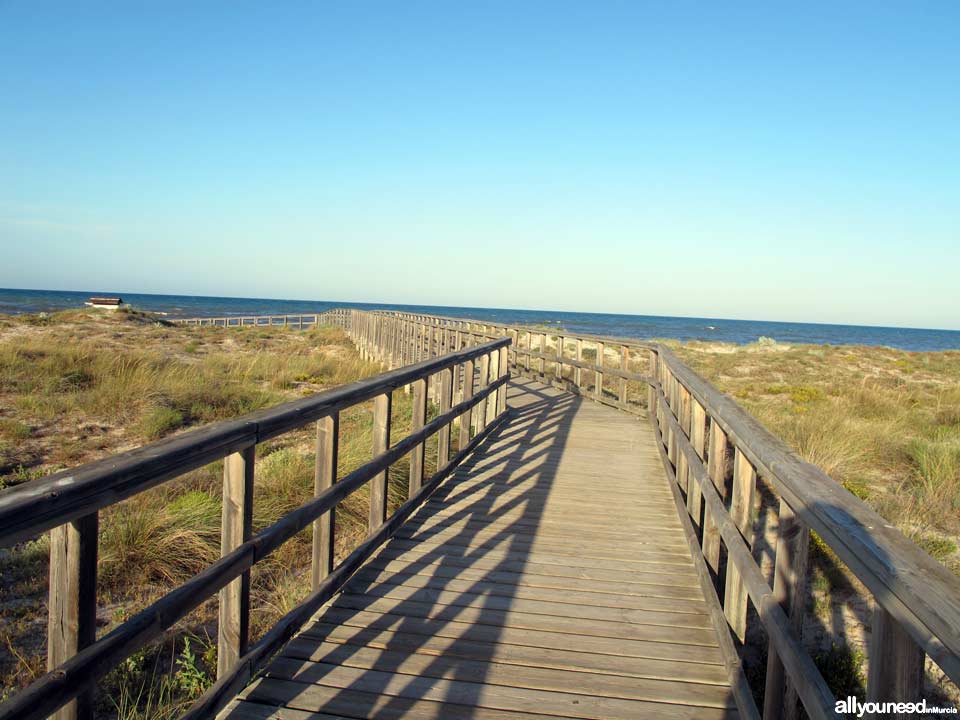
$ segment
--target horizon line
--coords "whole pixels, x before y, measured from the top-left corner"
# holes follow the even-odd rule
[[[654,315],[638,313],[608,312],[510,307],[410,303],[381,301],[331,300],[296,298],[278,298],[237,295],[212,295],[198,294],[192,295],[134,291],[111,291],[115,294],[122,294],[161,297],[178,297],[241,300],[260,300],[284,302],[318,302],[331,304],[346,303],[358,305],[423,307],[428,308],[455,308],[469,310],[519,311],[524,312],[578,314],[587,315],[633,317],[644,317],[689,320],[709,320],[776,324],[780,323],[836,327],[866,328],[960,333],[960,328],[942,328],[892,325],[858,324],[846,322],[827,322],[727,317],[716,317],[689,315]],[[102,291],[80,290],[64,290],[60,289],[0,287],[0,291],[56,292],[71,293],[97,293]]]

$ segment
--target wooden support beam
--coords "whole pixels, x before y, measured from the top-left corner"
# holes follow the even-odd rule
[[[51,529],[50,546],[47,670],[51,671],[94,642],[96,638],[98,513],[94,512],[77,520]],[[93,720],[94,699],[92,687],[59,709],[50,717],[56,720]]]
[[[873,615],[869,653],[869,664],[866,702],[916,702],[920,697],[922,689],[925,658],[924,654],[904,627],[882,606],[877,603]],[[915,717],[915,714],[899,714],[892,717],[900,718]]]
[[[706,414],[704,409],[696,399],[690,398],[690,418],[689,435],[692,446],[701,460],[705,459],[706,425]],[[701,524],[702,496],[700,487],[697,482],[692,481],[688,482],[687,503],[687,510],[692,519],[695,529],[702,531]]]
[[[469,360],[464,363],[462,372],[463,380],[462,400],[466,401],[472,398],[474,393],[475,371],[475,365],[473,360]],[[460,417],[460,430],[459,449],[461,450],[469,444],[471,437],[471,421],[473,414],[472,408],[464,412]]]
[[[602,370],[603,366],[605,347],[604,343],[600,342],[596,342],[596,361],[595,380],[594,393],[595,399],[600,400],[603,396],[603,374]]]
[[[689,440],[690,422],[690,405],[691,397],[689,391],[677,382],[677,391],[678,403],[677,410],[678,420],[682,431]],[[678,453],[676,464],[676,474],[679,487],[686,493],[688,493],[689,478],[688,465],[687,459],[683,453]]]
[[[442,429],[438,431],[438,454],[437,467],[439,471],[445,469],[449,461],[450,455],[451,424],[447,423]],[[452,406],[452,370],[450,368],[440,371],[440,413],[443,414],[449,411]]]
[[[484,382],[485,386],[489,384],[500,376],[500,351],[494,351],[489,354],[488,370],[488,374]],[[486,419],[484,427],[491,424],[497,416],[497,394],[493,393],[486,398]]]
[[[413,387],[411,432],[415,432],[421,429],[426,422],[427,410],[427,378],[422,378],[413,382]],[[408,497],[412,497],[419,490],[422,485],[424,474],[425,444],[421,443],[410,452],[410,468],[408,490]]]
[[[222,520],[221,531],[221,557],[225,556],[250,539],[252,529],[255,445],[251,445],[226,457],[224,463]],[[221,590],[219,594],[218,651],[218,678],[231,671],[247,650],[249,640],[250,574],[248,570]]]
[[[728,443],[727,436],[715,421],[711,420],[710,424],[707,463],[708,473],[721,498],[726,498],[726,471],[728,455]],[[715,576],[719,575],[720,565],[720,535],[717,525],[717,521],[713,518],[711,510],[707,506],[704,511],[704,529],[702,546],[704,557]]]
[[[392,393],[388,391],[374,398],[373,433],[373,454],[374,458],[384,453],[390,446],[390,436],[392,405]],[[386,521],[387,513],[387,488],[389,468],[385,468],[370,480],[370,501],[368,530],[371,535]]]
[[[737,447],[735,451],[730,516],[742,534],[748,547],[753,547],[754,506],[756,497],[756,471],[741,450]],[[725,613],[732,630],[741,642],[745,641],[748,596],[746,587],[739,570],[734,563],[728,563],[726,571],[726,585],[723,604]]]
[[[506,411],[507,401],[508,385],[504,383],[497,391],[497,415],[501,414]],[[499,350],[499,361],[500,377],[505,376],[510,374],[508,359],[508,348],[504,347]]]
[[[629,370],[629,348],[625,345],[621,345],[621,357],[620,368],[625,372]],[[627,380],[621,377],[620,382],[619,401],[625,405],[627,402]]]
[[[791,631],[797,639],[801,638],[810,536],[809,528],[798,520],[793,510],[785,500],[781,499],[780,503],[773,589],[774,596],[788,616]],[[782,660],[776,650],[775,644],[771,641],[768,646],[768,652],[764,699],[764,720],[792,720],[798,716],[798,702],[796,689],[786,675]]]
[[[480,357],[479,389],[482,390],[488,385],[490,374],[490,356],[488,352]],[[475,407],[477,417],[475,423],[475,427],[478,434],[483,431],[486,426],[486,420],[487,416],[486,409],[486,402],[481,401]]]
[[[317,423],[314,492],[317,497],[336,483],[339,441],[339,413],[335,413],[330,416],[320,419]],[[334,566],[335,510],[330,510],[313,522],[311,577],[313,590],[317,588],[322,580],[332,572]]]
[[[559,335],[557,336],[556,359],[555,376],[558,382],[562,384],[563,378],[563,374],[562,370],[563,366],[563,354],[565,338]]]
[[[652,417],[656,417],[657,399],[656,388],[652,385],[648,387],[647,398],[647,406],[648,414]],[[658,354],[654,351],[650,349],[648,360],[648,371],[651,379],[657,379],[659,374],[658,361]]]

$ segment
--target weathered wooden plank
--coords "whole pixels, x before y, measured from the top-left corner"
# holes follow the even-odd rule
[[[728,397],[722,394],[677,360],[669,349],[660,347],[661,360],[671,365],[707,410],[783,498],[789,502],[803,522],[819,535],[847,566],[936,663],[956,682],[960,680],[960,605],[954,599],[960,595],[960,579],[920,550],[893,526],[886,522],[874,511],[817,468],[803,460]]]
[[[381,595],[400,596],[417,593],[429,598],[438,592],[456,592],[463,603],[473,602],[473,597],[496,603],[495,598],[503,598],[507,603],[519,600],[531,600],[605,608],[620,608],[662,610],[700,615],[706,613],[702,597],[682,598],[676,597],[666,598],[634,593],[599,592],[588,589],[578,589],[578,583],[570,582],[566,588],[546,588],[482,579],[476,580],[438,577],[428,574],[416,574],[415,570],[387,572],[370,567],[362,570],[349,582],[346,591]]]
[[[709,441],[707,470],[710,477],[722,498],[726,497],[726,470],[728,458],[728,443],[726,435],[716,422],[711,419],[709,434]],[[704,557],[715,576],[719,573],[720,563],[720,535],[715,521],[709,508],[704,509],[704,527],[702,544]]]
[[[427,378],[423,378],[413,383],[411,431],[420,430],[426,422],[428,397],[427,396]],[[412,497],[422,485],[424,477],[425,443],[421,443],[410,452],[410,466],[408,486],[408,496]]]
[[[689,436],[690,441],[701,460],[706,458],[706,413],[702,406],[695,399],[691,399]],[[687,490],[687,510],[696,529],[701,529],[702,522],[701,518],[702,508],[701,493],[698,482],[689,482]]]
[[[773,591],[775,597],[789,617],[791,630],[800,638],[803,624],[808,557],[810,540],[809,529],[799,521],[789,504],[781,499],[780,503]],[[764,720],[791,719],[797,716],[797,698],[795,689],[787,678],[782,662],[777,653],[774,643],[768,645],[768,654],[764,698]]]
[[[867,701],[912,703],[918,701],[922,692],[925,657],[923,652],[905,629],[881,605],[877,605],[873,613],[869,651],[870,662],[867,686]],[[903,713],[893,716],[899,718],[916,717],[915,713]]]
[[[336,481],[339,450],[339,412],[320,420],[317,424],[315,467],[314,495],[318,496],[331,487]],[[312,587],[315,591],[321,581],[332,571],[334,563],[335,533],[335,510],[330,510],[322,515],[313,525],[312,560],[311,569]]]
[[[221,531],[221,558],[228,555],[250,539],[252,529],[255,446],[251,446],[227,457],[224,462],[222,520]],[[250,581],[249,571],[245,571],[219,592],[219,607],[217,671],[219,677],[231,671],[247,649],[249,637]]]
[[[440,410],[441,414],[448,413],[452,405],[453,382],[452,373],[452,369],[444,369],[440,374]],[[451,424],[447,424],[438,432],[438,454],[437,467],[441,469],[445,468],[450,458]]]
[[[97,512],[92,514],[53,529],[50,535],[50,552],[47,654],[47,668],[51,671],[96,640],[98,519]],[[94,711],[94,699],[92,691],[87,691],[62,707],[52,717],[56,720],[92,720]]]
[[[735,451],[730,516],[739,529],[748,545],[752,547],[754,539],[753,525],[754,521],[754,509],[756,498],[756,471],[738,447]],[[723,607],[732,630],[741,642],[745,642],[747,610],[747,591],[739,570],[735,564],[729,563],[727,569]]]
[[[352,646],[334,643],[312,643],[289,648],[269,669],[266,676],[322,684],[331,666],[337,666],[376,671],[386,667],[394,674],[447,679],[470,677],[483,678],[486,685],[604,697],[719,708],[731,707],[727,689],[716,685],[694,682],[677,682],[656,678],[627,677],[584,671],[576,672],[525,665],[503,664],[481,660],[402,653],[387,649]],[[327,667],[315,668],[316,663]]]
[[[545,653],[542,648],[528,645],[478,641],[468,636],[419,635],[405,630],[386,630],[375,633],[365,633],[354,627],[319,624],[315,626],[317,637],[304,637],[294,641],[304,649],[323,642],[352,646],[359,645],[433,656],[456,657],[515,665],[606,674],[627,678],[641,677],[718,685],[726,685],[725,672],[721,666],[709,663],[689,662],[658,658],[636,657],[582,651],[578,646],[552,649]]]
[[[392,393],[385,393],[376,397],[374,401],[373,434],[373,456],[376,457],[386,452],[390,445],[390,436],[392,405]],[[388,468],[385,468],[370,480],[370,502],[368,530],[371,534],[385,522],[387,515],[387,494]]]

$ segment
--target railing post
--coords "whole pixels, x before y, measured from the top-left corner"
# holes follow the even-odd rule
[[[603,372],[602,372],[605,348],[604,343],[600,342],[596,342],[596,361],[595,380],[594,395],[596,400],[602,400],[603,396]]]
[[[336,412],[330,416],[318,420],[317,426],[314,491],[315,497],[334,485],[336,481],[338,459],[339,433],[339,413]],[[312,565],[312,586],[315,590],[324,578],[334,569],[335,509],[332,509],[313,522]]]
[[[739,529],[749,547],[753,546],[753,510],[756,494],[756,470],[737,447],[735,453],[730,516]],[[747,609],[748,602],[747,591],[741,575],[734,562],[728,562],[726,570],[726,585],[723,605],[725,614],[732,629],[741,642],[745,642]]]
[[[539,359],[540,374],[541,378],[545,380],[545,360],[547,339],[546,333],[540,333],[539,338],[539,353],[541,356]]]
[[[485,389],[489,381],[490,371],[490,356],[488,352],[480,357],[480,367],[479,390]],[[478,434],[485,429],[487,416],[486,409],[487,405],[486,401],[482,401],[474,406],[477,412],[477,419],[475,423],[476,431]]]
[[[475,365],[473,360],[469,360],[464,363],[463,372],[463,386],[462,395],[463,401],[469,400],[473,397],[474,391],[474,383]],[[473,410],[472,407],[463,413],[460,418],[460,434],[459,445],[460,449],[466,448],[470,441]]]
[[[98,513],[94,512],[52,530],[50,536],[49,599],[47,670],[52,670],[94,642],[96,638],[96,607],[98,528]],[[56,720],[92,720],[94,707],[92,687],[51,715]]]
[[[413,401],[411,431],[415,433],[425,425],[427,411],[427,378],[423,377],[413,382]],[[413,497],[421,488],[424,476],[425,443],[419,443],[410,453],[410,472],[408,490],[408,497]]]
[[[507,403],[507,396],[509,381],[500,387],[497,391],[497,416],[505,412]],[[510,372],[508,358],[508,352],[509,348],[506,346],[500,349],[500,358],[499,362],[500,372],[500,377],[509,376]]]
[[[690,404],[691,397],[689,391],[678,382],[678,398],[677,417],[682,433],[689,438],[691,409]],[[688,461],[685,453],[679,451],[679,444],[677,444],[676,476],[678,484],[687,496],[689,503],[689,472]]]
[[[386,452],[390,445],[390,433],[392,406],[392,393],[388,391],[376,397],[374,401],[373,430],[373,454],[374,458]],[[374,532],[385,522],[387,515],[387,486],[389,469],[386,468],[371,479],[370,484],[370,503],[368,528],[370,535]]]
[[[438,458],[437,467],[438,471],[444,469],[449,464],[451,432],[451,423],[447,423],[438,432]],[[440,372],[440,414],[448,412],[452,406],[452,368],[446,368]]]
[[[707,472],[722,499],[726,497],[726,469],[728,453],[727,446],[727,437],[714,418],[710,421]],[[719,575],[721,542],[718,528],[712,517],[708,506],[704,512],[704,528],[702,545],[704,558],[715,575]]]
[[[565,338],[559,335],[557,336],[556,363],[555,373],[558,384],[563,385],[563,371],[562,373],[563,362],[562,364]]]
[[[924,654],[901,624],[878,602],[873,613],[869,654],[869,663],[866,702],[916,702],[919,698],[922,688],[925,659]],[[914,713],[893,716],[899,718],[915,717]]]
[[[221,534],[221,558],[251,538],[255,453],[255,444],[238,451],[224,458],[223,500]],[[236,666],[239,659],[246,653],[249,636],[249,606],[250,574],[248,570],[221,590],[219,596],[218,648],[218,677],[222,677]]]
[[[488,354],[489,360],[488,376],[485,380],[485,386],[491,384],[500,374],[500,355],[499,351],[495,350]],[[485,426],[491,424],[497,416],[497,392],[495,391],[485,399],[486,413],[486,417]]]
[[[809,545],[809,528],[798,519],[789,504],[781,498],[780,503],[773,589],[775,599],[780,603],[788,617],[791,629],[799,639],[801,634],[804,609],[804,601]],[[784,667],[772,641],[768,646],[763,716],[765,720],[792,719],[796,717],[797,705],[796,689],[785,675]]]
[[[627,372],[629,368],[629,348],[625,345],[621,345],[621,358],[620,369],[625,372]],[[627,404],[627,382],[626,378],[621,378],[620,383],[619,402],[626,407]]]
[[[583,390],[583,368],[577,366],[577,370],[574,374],[575,379],[574,381],[577,386],[577,390]],[[577,337],[577,362],[579,363],[583,362],[583,340]]]
[[[696,399],[690,397],[690,424],[689,431],[691,444],[701,461],[705,458],[706,426],[706,414],[704,408]],[[694,478],[688,482],[687,509],[696,529],[701,530],[701,516],[702,498],[700,485]]]

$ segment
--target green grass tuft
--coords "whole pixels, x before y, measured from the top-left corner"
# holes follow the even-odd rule
[[[175,408],[160,406],[148,411],[140,420],[137,426],[140,435],[148,440],[155,440],[161,438],[183,426],[185,419],[183,414]]]

